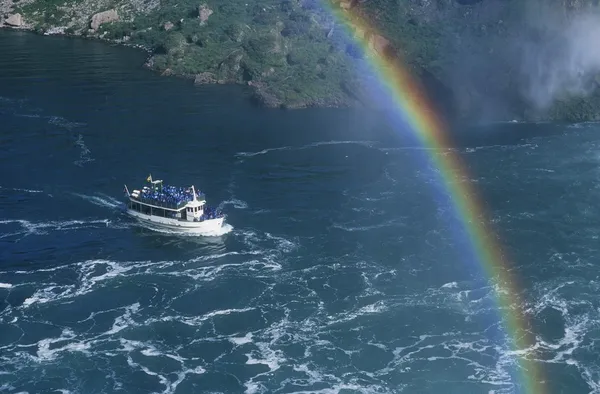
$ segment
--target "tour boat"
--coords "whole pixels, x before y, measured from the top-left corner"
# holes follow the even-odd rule
[[[147,179],[147,185],[140,190],[135,189],[130,193],[126,184],[124,190],[128,199],[126,212],[140,221],[154,225],[159,228],[186,232],[203,233],[216,233],[223,227],[225,216],[220,210],[207,206],[205,195],[196,191],[195,187],[177,187],[164,184],[162,180],[153,180],[151,174]]]

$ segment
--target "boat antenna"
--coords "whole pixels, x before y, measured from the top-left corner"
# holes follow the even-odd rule
[[[193,199],[193,201],[196,201],[197,200],[196,195],[195,189],[193,185],[192,184]]]

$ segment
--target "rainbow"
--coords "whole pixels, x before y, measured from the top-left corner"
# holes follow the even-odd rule
[[[441,180],[468,235],[471,246],[479,263],[496,289],[496,303],[512,348],[512,353],[519,358],[521,385],[525,393],[540,394],[546,392],[545,382],[535,361],[523,356],[529,351],[535,342],[532,336],[529,323],[521,309],[523,304],[519,296],[519,287],[517,278],[512,275],[510,262],[504,255],[491,230],[487,225],[482,203],[478,199],[473,187],[461,179],[470,179],[466,170],[459,157],[448,149],[451,145],[443,123],[429,102],[421,86],[397,57],[391,57],[381,53],[369,43],[368,35],[378,34],[378,30],[351,8],[345,10],[330,0],[325,0],[325,5],[335,18],[347,28],[349,34],[363,49],[365,57],[392,100],[394,109],[399,110],[422,145],[429,148],[430,158],[439,171]]]

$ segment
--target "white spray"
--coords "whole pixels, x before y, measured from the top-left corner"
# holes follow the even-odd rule
[[[600,13],[590,9],[569,13],[562,10],[558,14],[556,6],[551,10],[541,8],[538,2],[536,7],[529,10],[528,27],[537,33],[532,37],[527,33],[527,38],[517,44],[520,51],[521,69],[523,80],[522,86],[524,98],[539,109],[545,109],[557,99],[570,96],[586,96],[593,92],[600,82],[600,65]]]

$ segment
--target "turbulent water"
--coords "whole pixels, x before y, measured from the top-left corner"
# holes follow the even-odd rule
[[[0,391],[8,393],[293,393],[521,393],[526,389],[499,318],[514,312],[497,307],[495,293],[502,290],[486,279],[481,263],[474,260],[465,234],[439,184],[439,173],[427,159],[429,155],[459,154],[472,174],[461,181],[474,183],[506,253],[515,261],[514,273],[536,343],[521,352],[539,368],[547,393],[600,393],[599,301],[600,125],[499,125],[474,129],[451,151],[432,151],[402,142],[394,122],[379,114],[326,110],[284,112],[252,108],[238,88],[216,87],[194,88],[188,81],[159,77],[141,68],[142,53],[92,42],[1,32],[0,39],[0,166]],[[121,212],[123,184],[139,188],[149,173],[177,186],[193,183],[229,216],[223,234],[211,238],[158,233],[138,225]]]

